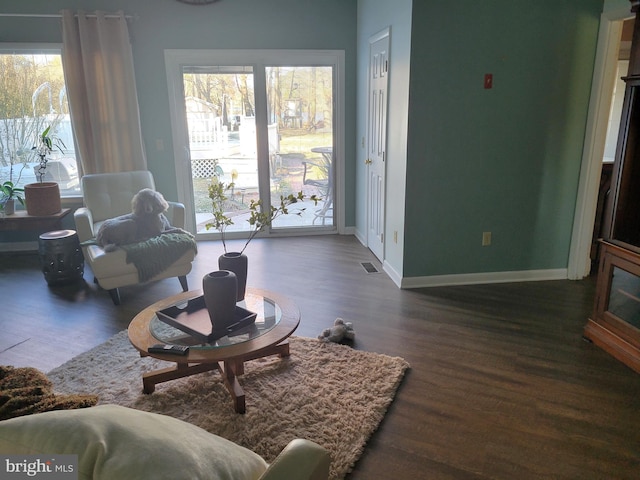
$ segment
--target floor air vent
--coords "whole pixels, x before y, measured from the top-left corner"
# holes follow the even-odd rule
[[[379,273],[378,269],[370,262],[362,262],[361,264],[362,266],[368,274],[377,273]]]

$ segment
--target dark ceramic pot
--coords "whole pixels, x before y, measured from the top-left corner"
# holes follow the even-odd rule
[[[220,256],[218,260],[219,268],[221,270],[227,270],[232,272],[236,275],[237,281],[237,294],[236,301],[242,301],[245,297],[247,279],[248,263],[248,257],[242,253],[236,252],[229,252]]]
[[[226,270],[218,270],[210,273],[204,276],[202,285],[204,301],[213,327],[212,333],[223,331],[235,322],[235,315],[237,288],[237,280],[234,273]]]

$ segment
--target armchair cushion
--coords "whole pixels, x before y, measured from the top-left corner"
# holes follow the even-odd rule
[[[155,189],[155,182],[152,175],[149,171],[137,171],[118,173],[85,175],[82,179],[83,196],[84,206],[76,210],[74,214],[76,229],[80,243],[94,238],[101,224],[108,219],[131,213],[131,200],[136,193],[145,188]],[[169,207],[165,214],[172,226],[184,229],[185,223],[185,210],[184,205],[178,202],[168,201]]]
[[[136,193],[145,188],[155,189],[155,184],[151,171],[133,171],[129,172],[100,174],[90,174],[82,177],[83,198],[85,206],[92,212],[94,222],[99,222],[125,214],[131,213],[131,200]]]

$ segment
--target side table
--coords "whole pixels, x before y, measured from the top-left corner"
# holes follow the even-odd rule
[[[63,208],[61,211],[55,214],[44,216],[34,216],[30,215],[24,210],[18,210],[13,214],[0,217],[0,231],[18,231],[37,230],[44,231],[61,228],[62,219],[71,212],[71,208]]]
[[[45,279],[49,285],[57,285],[77,281],[83,279],[84,267],[84,257],[79,242],[78,236],[75,230],[58,230],[45,233],[39,236],[39,253],[41,261],[42,269]]]

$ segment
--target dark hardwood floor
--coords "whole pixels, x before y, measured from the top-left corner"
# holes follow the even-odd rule
[[[353,237],[315,236],[256,240],[249,246],[249,284],[287,294],[298,303],[303,317],[296,335],[315,337],[338,317],[353,322],[356,332],[355,348],[403,357],[412,365],[381,427],[371,439],[349,479],[640,479],[640,376],[582,338],[582,330],[592,308],[595,280],[538,282],[401,290],[383,273],[367,274],[359,262],[372,262],[380,268],[376,258]],[[38,255],[34,254],[0,254],[0,290],[2,310],[0,321],[0,364],[38,367],[46,372],[127,327],[132,317],[147,305],[181,290],[177,278],[148,285],[122,289],[122,306],[113,306],[108,294],[95,288],[90,271],[85,271],[85,284],[48,288],[40,271]],[[220,242],[202,242],[189,281],[191,289],[198,289],[203,275],[216,268],[221,248]]]

